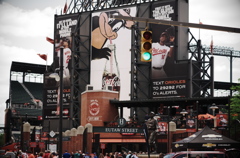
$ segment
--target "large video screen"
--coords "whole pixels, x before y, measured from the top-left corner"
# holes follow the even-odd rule
[[[181,63],[176,62],[176,58],[178,51],[177,46],[178,48],[178,37],[177,26],[164,25],[156,24],[151,24],[152,32],[152,55],[151,68],[152,90],[152,98],[175,97],[187,97],[187,75],[188,71],[186,63]],[[152,7],[152,17],[150,18],[161,20],[178,21],[178,5],[176,1],[171,1],[169,2],[154,3]]]
[[[131,26],[134,25],[134,21],[128,21],[120,19],[114,19],[110,18],[110,15],[135,16],[136,12],[136,7],[131,7],[129,8],[125,8],[92,13],[92,33],[91,44],[92,48],[91,57],[91,79],[90,83],[94,88],[94,90],[109,90],[109,88],[114,91],[118,91],[120,95],[119,98],[129,99],[130,87],[130,80],[131,60]]]
[[[70,71],[71,67],[72,43],[72,36],[71,36],[77,24],[77,22],[78,14],[73,14],[71,15],[55,16],[54,43],[54,61],[52,67],[52,72],[49,72],[45,74],[44,92],[45,111],[44,109],[44,118],[59,118],[59,111],[60,105],[59,107],[60,99],[59,101],[60,95],[60,70],[59,66],[60,60],[60,49],[62,46],[63,50],[63,105],[63,113],[64,117],[62,118],[67,118],[69,117],[70,95],[70,81],[71,75]]]

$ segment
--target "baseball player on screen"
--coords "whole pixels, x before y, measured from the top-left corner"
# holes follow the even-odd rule
[[[63,50],[63,64],[62,62],[63,70],[63,83],[64,87],[70,86],[70,75],[69,66],[70,66],[69,62],[71,59],[72,52],[70,48],[70,43],[71,41],[69,36],[69,38],[65,37],[61,39],[61,42],[59,46],[63,46],[64,47]],[[58,91],[57,104],[57,113],[55,114],[59,115],[60,111],[60,86],[58,82],[58,89],[57,93]],[[60,49],[58,49],[57,55],[59,58],[59,67],[60,65]],[[57,69],[59,69],[58,67]]]
[[[165,64],[167,57],[172,57],[173,55],[173,44],[175,37],[172,35],[170,36],[167,30],[163,32],[162,32],[159,39],[159,42],[153,43],[152,44],[152,79],[158,79],[163,78],[168,76],[166,74],[163,67]],[[168,43],[169,43],[170,41],[170,47],[165,44]]]
[[[69,64],[69,60],[70,62],[72,52],[70,48],[69,49],[70,45],[70,39],[65,37],[63,39],[62,46],[64,47],[63,52],[63,78],[64,76],[63,80],[65,81],[63,81],[65,86],[70,86],[70,77],[69,66],[68,68]],[[60,59],[60,50],[59,50],[57,55],[59,58]],[[60,62],[60,60],[58,61]],[[60,63],[58,64],[60,65]]]

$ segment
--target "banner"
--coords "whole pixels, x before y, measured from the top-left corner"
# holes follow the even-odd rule
[[[176,26],[163,25],[157,24],[151,24],[152,32],[152,55],[151,68],[152,90],[152,98],[173,97],[187,97],[187,91],[187,64],[178,64],[175,62],[177,53],[177,45],[178,47],[177,35],[178,35]],[[177,21],[177,2],[173,1],[169,1],[171,2],[166,2],[154,3],[152,7],[152,17],[150,18],[162,20]]]
[[[54,42],[54,61],[51,68],[52,68],[52,72],[49,72],[45,74],[44,79],[44,103],[45,107],[51,107],[51,109],[49,113],[49,109],[45,108],[43,114],[45,119],[46,118],[59,118],[59,107],[60,99],[59,101],[60,95],[60,48],[64,49],[63,50],[63,64],[62,62],[63,68],[63,105],[64,107],[69,106],[70,106],[70,86],[71,80],[70,82],[71,75],[70,71],[71,69],[72,47],[72,34],[75,29],[77,25],[78,20],[78,14],[70,14],[72,15],[67,15],[55,16]],[[64,109],[69,109],[69,107],[68,107]],[[66,115],[62,114],[65,116],[66,119]]]
[[[228,114],[216,114],[217,129],[219,129],[226,130],[228,127]]]
[[[168,128],[168,122],[159,121],[158,123],[159,129],[158,130],[158,134],[157,132],[158,135],[167,134]]]
[[[49,109],[45,109],[44,115],[44,119],[59,119],[59,115],[57,114],[58,112],[56,108],[47,108]],[[70,113],[69,110],[71,109],[67,108],[63,108],[63,114],[62,118],[69,118],[70,117]]]
[[[114,19],[110,18],[110,15],[115,15],[128,16],[133,17],[136,13],[136,7],[129,7],[131,8],[126,8],[111,10],[100,12],[96,12],[92,14],[92,34],[91,43],[92,47],[91,58],[91,75],[90,83],[94,88],[94,90],[109,90],[118,91],[120,94],[120,98],[129,98],[130,88],[130,75],[129,71],[131,70],[131,28],[134,23],[133,21],[128,21],[121,19]]]

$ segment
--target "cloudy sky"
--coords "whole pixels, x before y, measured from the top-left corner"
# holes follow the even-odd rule
[[[6,106],[5,102],[9,97],[9,83],[10,69],[12,61],[41,64],[45,64],[47,63],[36,54],[48,54],[48,64],[52,64],[52,45],[45,39],[47,36],[53,38],[54,24],[54,14],[59,13],[65,4],[66,0],[0,0],[0,56],[1,70],[0,85],[1,89],[0,94],[0,124],[4,124],[4,111]],[[193,0],[189,0],[189,22],[194,23],[199,23],[199,19],[204,24],[232,27],[240,28],[240,23],[239,19],[240,11],[240,1],[238,0]],[[232,47],[236,50],[240,50],[240,34],[206,30],[200,29],[200,35],[203,44],[209,45],[212,37],[215,45],[230,47]],[[219,57],[215,56],[215,81],[230,81],[229,58],[225,57]],[[240,76],[240,59],[235,58],[233,62],[233,81],[236,82]],[[191,29],[197,39],[199,36],[199,29]],[[67,0],[69,4],[70,0]]]

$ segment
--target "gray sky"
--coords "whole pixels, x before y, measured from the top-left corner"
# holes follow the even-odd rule
[[[0,124],[4,124],[4,111],[6,106],[5,102],[9,97],[9,74],[12,61],[41,64],[45,64],[47,63],[36,54],[48,54],[48,64],[52,64],[52,44],[46,41],[47,36],[53,39],[54,23],[54,14],[59,12],[64,6],[66,0],[0,0],[0,51],[1,57],[0,59],[1,67],[0,88],[1,86],[0,99]],[[240,28],[240,22],[239,18],[240,12],[240,0],[189,0],[189,22],[194,23],[199,23],[199,19],[204,24],[215,25]],[[214,45],[232,47],[236,50],[240,50],[240,34],[206,30],[200,29],[200,36],[203,44],[210,45],[211,40],[211,36],[213,36],[213,41]],[[215,57],[215,81],[229,81],[229,64],[229,58],[225,57]],[[235,58],[233,62],[233,81],[236,82],[240,76],[240,59]],[[199,29],[191,29],[191,31],[197,39],[199,36]],[[71,0],[67,0],[68,4]]]

